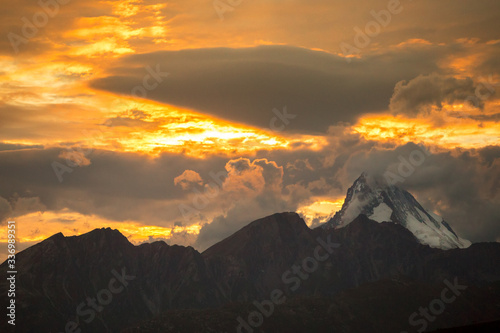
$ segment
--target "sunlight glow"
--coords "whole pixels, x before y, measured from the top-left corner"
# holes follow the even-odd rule
[[[308,205],[300,207],[297,211],[298,214],[302,216],[306,223],[309,227],[317,225],[319,223],[324,223],[331,219],[336,212],[340,210],[344,201],[344,197],[335,200],[325,199],[319,199]]]
[[[398,116],[384,115],[370,116],[362,117],[359,121],[352,129],[352,133],[358,133],[368,140],[385,141],[393,141],[397,143],[402,144],[409,142],[419,142],[436,145],[450,149],[458,147],[467,148],[479,148],[491,145],[496,145],[500,144],[500,123],[491,121],[477,121],[469,119],[454,119],[440,125],[436,125],[432,121],[422,118],[406,118]]]
[[[104,218],[93,215],[85,215],[66,209],[59,211],[36,212],[28,214],[15,218],[16,224],[16,233],[17,241],[21,243],[38,242],[43,240],[61,231],[66,236],[71,236],[80,235],[104,226],[119,230],[132,243],[136,245],[149,240],[151,237],[156,238],[169,239],[176,233],[184,233],[194,235],[198,235],[201,226],[196,224],[184,227],[178,226],[170,227],[166,227],[145,225],[135,221],[125,221],[121,222],[108,220]],[[7,226],[5,225],[0,227],[0,243],[7,242]]]

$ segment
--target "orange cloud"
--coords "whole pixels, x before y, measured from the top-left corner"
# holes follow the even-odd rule
[[[400,145],[408,142],[423,143],[430,145],[436,145],[447,149],[451,149],[459,147],[466,148],[478,148],[500,144],[500,123],[493,121],[485,121],[471,120],[470,118],[460,119],[448,117],[448,118],[439,117],[440,122],[436,123],[434,119],[422,117],[418,118],[408,118],[400,116],[384,115],[374,115],[362,117],[357,124],[352,127],[352,132],[360,134],[367,140],[382,141],[390,141]]]

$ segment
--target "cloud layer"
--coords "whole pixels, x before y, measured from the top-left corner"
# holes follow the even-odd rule
[[[256,155],[230,159],[216,156],[202,160],[192,159],[183,155],[165,154],[155,159],[134,154],[96,152],[90,165],[80,167],[65,175],[64,181],[59,183],[51,167],[52,160],[63,162],[57,150],[25,150],[0,152],[0,181],[3,185],[0,191],[0,214],[5,218],[12,215],[13,208],[25,212],[40,210],[60,210],[66,208],[84,214],[97,214],[108,219],[118,221],[133,220],[148,224],[152,223],[165,227],[196,224],[204,225],[195,246],[202,249],[229,235],[254,219],[280,211],[293,211],[320,198],[343,198],[346,190],[363,170],[381,176],[388,170],[396,173],[402,158],[407,159],[418,146],[411,143],[403,145],[385,144],[365,140],[357,135],[342,132],[339,127],[331,129],[330,144],[321,151],[301,150],[260,151]],[[500,190],[500,152],[496,146],[475,150],[460,149],[449,151],[435,147],[432,154],[400,185],[413,193],[424,206],[441,214],[460,235],[473,241],[484,241],[500,239]],[[182,206],[191,208],[183,213]],[[22,203],[16,197],[27,198]]]

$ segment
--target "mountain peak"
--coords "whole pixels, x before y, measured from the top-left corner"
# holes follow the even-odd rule
[[[365,171],[363,171],[360,175],[356,181],[362,182],[366,182],[366,180],[368,177],[368,173]]]
[[[51,240],[56,241],[54,240],[64,239],[65,236],[64,235],[62,232],[58,232],[60,233],[57,233],[47,238],[46,240]]]
[[[296,212],[285,212],[274,214],[254,221],[220,242],[212,246],[203,252],[203,256],[211,256],[217,254],[233,254],[248,250],[257,246],[258,243],[260,247],[274,247],[279,243],[285,244],[288,242],[293,244],[293,239],[309,234],[311,230],[307,226],[303,219]]]
[[[386,188],[395,187],[394,185],[389,185],[381,180],[380,178],[377,178],[373,175],[365,171],[363,171],[357,179],[356,179],[351,187],[355,188],[356,189],[362,189],[369,188],[373,190],[379,189],[381,190]]]
[[[368,186],[369,178],[369,177],[368,173],[364,172],[354,181],[352,187],[360,189],[361,188],[365,186]]]
[[[332,219],[323,225],[324,229],[335,228],[342,228],[350,223],[361,214],[379,223],[388,222],[399,224],[411,231],[422,244],[444,249],[469,247],[471,242],[459,238],[448,223],[441,217],[424,209],[416,199],[407,191],[393,185],[382,185],[364,171],[348,190],[345,201],[340,211],[336,213]]]

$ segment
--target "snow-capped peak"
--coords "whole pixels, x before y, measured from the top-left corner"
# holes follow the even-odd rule
[[[391,222],[399,224],[411,231],[420,242],[429,246],[442,249],[463,248],[470,246],[472,242],[460,238],[443,218],[434,213],[426,211],[410,193],[393,185],[381,185],[364,172],[347,191],[347,195],[341,210],[337,212],[331,220],[323,225],[323,228],[341,228],[349,224],[358,216],[362,214],[377,222]]]

